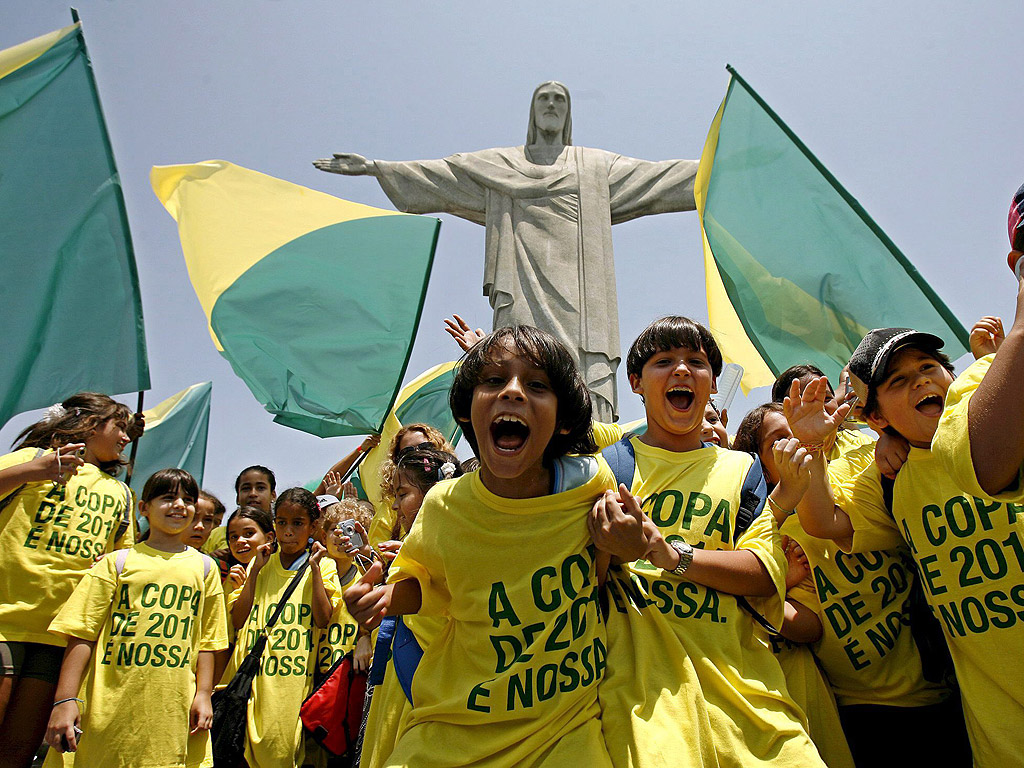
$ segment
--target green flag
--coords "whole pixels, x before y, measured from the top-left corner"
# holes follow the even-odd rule
[[[382,210],[343,200],[217,159],[196,164],[155,167],[150,174],[154,192],[176,221],[189,274],[207,318],[215,345],[277,422],[321,437],[379,432],[404,376],[418,324],[440,223],[437,219]]]
[[[834,380],[865,333],[877,327],[908,326],[940,336],[946,343],[945,350],[954,360],[968,350],[968,333],[909,261],[864,210],[740,76],[729,67],[732,78],[705,145],[694,190],[703,231],[710,325],[727,361],[744,366],[743,390],[772,383],[779,372],[796,363],[811,362]]]
[[[146,423],[145,431],[139,441],[132,474],[131,487],[139,494],[149,476],[158,470],[175,467],[187,470],[201,487],[203,481],[207,444],[212,386],[211,381],[193,385],[144,412]]]
[[[0,242],[0,313],[3,329],[3,363],[0,367],[0,426],[17,413],[58,402],[80,390],[120,393],[148,389],[150,384],[136,266],[120,184],[79,22],[68,27],[0,52]]]

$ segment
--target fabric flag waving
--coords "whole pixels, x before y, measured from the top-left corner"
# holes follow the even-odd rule
[[[188,471],[201,487],[203,481],[207,444],[212,387],[211,381],[193,385],[145,411],[145,431],[139,441],[132,473],[131,486],[138,496],[149,476],[160,469],[176,467]]]
[[[946,343],[945,351],[954,359],[968,351],[968,333],[908,260],[863,209],[741,77],[730,67],[731,81],[708,135],[694,188],[703,234],[710,325],[727,361],[744,366],[743,390],[771,384],[780,372],[795,362],[812,362],[834,380],[865,333],[876,327],[909,326],[941,336]]]
[[[323,437],[379,432],[404,375],[420,316],[440,224],[438,219],[386,211],[340,199],[219,160],[153,168],[150,176],[154,192],[177,222],[190,278],[208,321],[215,344],[259,402],[282,424]]]
[[[0,426],[17,413],[59,402],[77,391],[94,390],[113,394],[149,389],[150,383],[136,265],[121,188],[80,23],[75,24],[0,52],[0,146],[3,158],[0,174],[0,265],[0,314],[4,335],[4,362],[0,370]]]
[[[425,423],[438,429],[452,445],[456,444],[461,436],[461,430],[449,407],[448,395],[458,363],[448,362],[431,368],[403,387],[385,421],[379,445],[370,450],[358,468],[359,486],[367,498],[375,505],[376,513],[369,535],[373,543],[386,540],[395,521],[395,513],[383,503],[381,488],[381,469],[395,435],[404,426],[416,423]]]

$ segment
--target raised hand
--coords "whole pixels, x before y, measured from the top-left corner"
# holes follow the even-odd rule
[[[311,567],[318,566],[327,551],[326,547],[322,544],[320,542],[314,541],[310,550],[309,563]]]
[[[970,348],[973,356],[977,359],[996,352],[1005,338],[1005,334],[1001,318],[992,316],[983,316],[971,328],[969,339]]]
[[[467,351],[475,344],[487,335],[482,329],[478,328],[474,331],[463,318],[453,312],[452,319],[445,318],[446,332],[453,337],[463,351]]]
[[[31,467],[33,479],[39,481],[51,480],[56,483],[66,483],[71,476],[85,463],[83,458],[76,454],[85,447],[84,443],[72,443],[57,448],[51,453],[43,455],[27,463]]]
[[[810,465],[813,459],[811,452],[801,446],[797,438],[784,438],[775,442],[771,449],[779,479],[778,485],[771,492],[772,500],[779,506],[788,511],[794,510],[809,486],[810,482]]]
[[[799,380],[793,380],[789,393],[784,400],[784,412],[794,437],[804,443],[823,444],[832,439],[851,409],[852,403],[848,402],[840,405],[833,414],[829,415],[823,406],[828,392],[828,379],[823,376],[812,378],[801,393]]]
[[[374,562],[361,578],[344,590],[343,598],[350,615],[361,625],[368,629],[373,629],[380,623],[380,619],[385,615],[389,600],[390,592],[385,585],[377,583],[381,578],[383,571],[382,565],[378,562]]]
[[[343,492],[342,476],[339,472],[330,471],[324,476],[325,493],[341,499]]]
[[[257,547],[256,554],[254,558],[251,570],[253,574],[258,573],[266,564],[269,560],[273,552],[273,542],[268,542]]]
[[[322,171],[346,175],[365,175],[372,174],[372,161],[368,161],[365,157],[354,153],[334,153],[333,158],[323,158],[313,161],[313,166]]]

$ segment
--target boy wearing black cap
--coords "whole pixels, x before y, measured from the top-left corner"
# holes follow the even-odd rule
[[[942,626],[960,687],[975,766],[1015,765],[1024,749],[1024,669],[1019,661],[1024,648],[1024,505],[982,497],[954,477],[931,450],[940,419],[949,419],[952,369],[937,336],[908,329],[890,328],[871,331],[861,342],[850,361],[851,382],[864,407],[864,416],[873,429],[901,434],[911,444],[910,456],[896,478],[890,505],[886,501],[877,467],[872,463],[860,469],[844,465],[843,458],[826,467],[819,453],[812,465],[812,486],[797,509],[801,523],[809,534],[835,540],[845,551],[857,553],[891,548],[905,541],[916,562],[927,602]],[[808,386],[803,394],[792,392],[785,405],[793,434],[813,451],[841,421],[847,405],[831,417],[823,410],[822,386]],[[948,708],[930,720],[936,739],[953,731],[955,714]],[[850,655],[868,659],[871,648],[849,648]],[[971,453],[972,440],[965,434],[960,449]],[[859,622],[855,604],[847,607],[849,620]],[[885,584],[872,582],[871,589],[885,588]],[[941,764],[951,764],[948,751]],[[890,630],[906,631],[899,623]],[[975,364],[986,367],[989,357]],[[888,724],[900,728],[895,717]]]

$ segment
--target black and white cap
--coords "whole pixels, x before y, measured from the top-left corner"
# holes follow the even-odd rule
[[[923,349],[937,351],[945,345],[942,339],[932,334],[907,328],[885,328],[871,330],[858,345],[849,362],[849,370],[853,388],[862,403],[866,402],[869,390],[881,383],[885,376],[888,363],[894,353],[903,348],[912,345]]]

